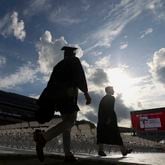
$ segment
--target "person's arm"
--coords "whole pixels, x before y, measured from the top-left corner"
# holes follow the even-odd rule
[[[89,105],[91,102],[91,98],[88,92],[84,93],[84,94],[86,101],[86,105]]]
[[[86,103],[87,105],[91,103],[91,98],[88,92],[87,82],[86,79],[84,71],[79,59],[77,58],[75,58],[74,65],[74,69],[73,67],[74,71],[74,80],[76,85],[84,94],[86,101]]]

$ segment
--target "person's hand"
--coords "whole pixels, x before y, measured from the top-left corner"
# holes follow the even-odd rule
[[[86,105],[89,105],[91,102],[91,98],[88,93],[89,92],[85,93],[84,94],[86,101]]]

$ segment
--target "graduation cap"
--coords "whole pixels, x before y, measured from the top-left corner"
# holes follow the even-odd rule
[[[60,49],[62,50],[72,52],[73,52],[77,49],[79,48],[73,47],[65,46]]]
[[[73,47],[65,46],[60,49],[63,50],[64,50],[65,54],[64,52],[64,56],[75,56],[76,52],[75,54],[75,50],[79,49],[75,47]]]

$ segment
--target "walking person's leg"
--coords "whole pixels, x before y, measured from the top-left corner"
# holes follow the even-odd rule
[[[71,127],[67,129],[63,132],[63,146],[65,157],[65,161],[75,161],[76,159],[71,151],[71,129],[75,122],[77,117],[77,112],[72,113],[74,114],[66,114],[62,115],[62,119],[65,121],[66,120],[71,120],[69,121],[73,124],[70,125]]]
[[[37,155],[40,161],[44,161],[44,156],[43,149],[46,143],[51,140],[55,137],[69,129],[72,129],[70,128],[74,125],[75,119],[76,121],[77,112],[72,112],[74,113],[68,113],[66,116],[64,115],[63,114],[61,115],[66,117],[62,117],[62,122],[59,123],[45,132],[40,132],[42,131],[36,130],[34,133],[34,140],[36,143],[36,149]]]
[[[71,147],[71,137],[70,132],[71,134],[71,129],[67,129],[69,130],[65,130],[63,133],[63,148],[65,156],[68,155],[68,156],[71,155],[71,151],[70,153]]]
[[[133,149],[127,149],[124,144],[123,141],[122,137],[121,136],[119,132],[119,137],[118,137],[120,140],[120,146],[119,144],[120,150],[123,156],[125,156],[133,151],[131,150]]]
[[[104,144],[98,144],[98,155],[101,156],[106,156],[105,152],[104,151]]]
[[[120,150],[123,156],[125,156],[133,151],[131,150],[133,149],[128,149],[123,145],[118,146],[120,147]]]

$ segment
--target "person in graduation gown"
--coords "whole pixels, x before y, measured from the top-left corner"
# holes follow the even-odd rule
[[[112,86],[109,86],[105,88],[106,95],[101,99],[99,106],[98,114],[97,133],[98,154],[98,155],[102,156],[106,156],[106,154],[104,151],[104,144],[115,145],[116,145],[120,146],[120,150],[123,156],[127,155],[128,153],[132,152],[132,149],[126,149],[126,147],[124,146],[122,138],[121,138],[119,129],[117,123],[117,117],[114,109],[115,103],[114,90]]]
[[[38,104],[45,109],[47,107],[54,111],[58,111],[61,113],[62,121],[58,124],[51,128],[45,132],[39,131],[41,130],[36,130],[33,137],[36,143],[36,149],[37,155],[40,161],[44,161],[44,156],[43,149],[47,142],[51,140],[55,137],[62,133],[63,135],[63,146],[65,157],[65,161],[75,161],[76,159],[70,150],[71,136],[70,138],[71,129],[75,122],[77,117],[77,112],[80,110],[77,104],[78,90],[81,90],[84,94],[86,101],[86,105],[90,104],[91,100],[90,95],[89,97],[87,83],[84,71],[80,61],[76,56],[75,52],[77,48],[65,46],[61,49],[64,50],[64,59],[57,64],[54,68],[49,80],[47,86],[44,91],[41,95],[38,101]]]

